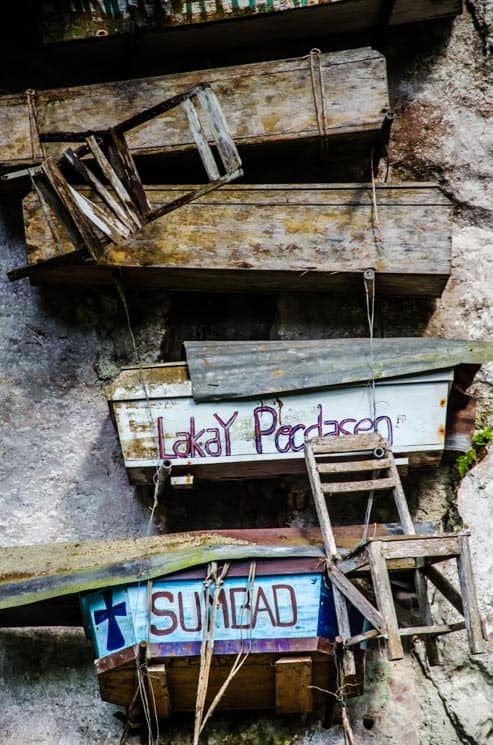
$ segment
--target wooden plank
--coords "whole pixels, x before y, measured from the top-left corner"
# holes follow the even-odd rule
[[[345,646],[353,646],[381,636],[377,630],[373,629],[368,631],[348,638],[344,640]],[[343,641],[342,636],[340,641]]]
[[[319,37],[321,33],[340,35],[344,33],[368,31],[382,26],[383,18],[386,26],[449,17],[461,12],[461,0],[422,0],[412,3],[407,0],[397,0],[391,3],[386,16],[382,9],[382,3],[377,0],[315,0],[308,6],[303,6],[296,0],[273,0],[267,5],[259,0],[252,0],[248,5],[226,0],[219,6],[181,1],[174,4],[164,16],[151,6],[145,8],[135,5],[131,21],[127,13],[116,18],[113,13],[98,7],[97,14],[66,6],[64,11],[47,4],[44,9],[43,22],[44,39],[48,42],[61,42],[94,38],[102,31],[114,39],[100,39],[97,43],[112,50],[119,37],[123,40],[136,24],[139,29],[139,40],[143,47],[141,54],[149,45],[155,53],[165,48],[170,55],[182,53],[197,50],[232,49],[308,37]]]
[[[108,180],[125,209],[137,229],[143,226],[143,219],[137,210],[127,189],[106,157],[95,136],[91,135],[86,140],[87,145],[90,152],[92,154],[104,175]]]
[[[417,188],[378,190],[380,221],[386,244],[385,256],[378,256],[372,228],[370,185],[299,185],[246,185],[226,186],[197,198],[174,214],[145,226],[139,235],[116,247],[108,247],[100,271],[107,271],[110,282],[112,268],[145,272],[146,282],[164,286],[251,290],[283,288],[303,292],[310,288],[332,286],[339,292],[350,286],[361,287],[363,269],[378,262],[377,290],[384,293],[439,294],[450,269],[450,206],[414,205]],[[33,265],[56,254],[56,247],[37,199],[29,195],[24,201],[24,216],[27,247],[27,263]],[[146,192],[155,209],[169,212],[170,204],[185,199],[193,187],[146,187]],[[67,252],[73,251],[69,240],[62,240],[62,249]],[[81,267],[80,281],[87,281],[88,267]]]
[[[390,471],[392,478],[394,482],[394,486],[392,491],[394,500],[403,530],[404,534],[413,535],[415,532],[414,527],[408,505],[407,500],[402,487],[397,467],[392,456]]]
[[[333,583],[354,607],[358,609],[364,616],[380,633],[385,635],[387,631],[386,622],[380,610],[377,610],[339,569],[333,562],[327,566],[327,571],[330,579]]]
[[[132,156],[127,144],[125,136],[119,132],[116,128],[110,128],[107,145],[108,147],[109,160],[120,179],[125,185],[127,190],[131,196],[133,203],[137,205],[141,215],[145,217],[150,213],[151,209],[150,205]]]
[[[425,559],[418,560],[417,565],[418,567],[415,572],[414,581],[421,618],[428,627],[432,627],[434,624],[428,593],[427,581],[422,571]],[[426,641],[426,650],[429,663],[432,667],[440,664],[439,652],[437,644],[435,639],[429,637]]]
[[[294,657],[280,658],[275,661],[275,706],[277,714],[306,713],[311,712],[313,707],[312,688],[312,660],[310,656]]]
[[[46,134],[64,130],[69,133],[92,132],[106,129],[203,81],[209,81],[218,98],[235,142],[241,146],[298,141],[302,144],[320,137],[313,91],[309,57],[301,56],[282,60],[174,74],[156,77],[35,92],[39,129]],[[380,130],[384,113],[389,107],[385,58],[379,52],[366,48],[321,55],[320,61],[324,86],[327,91],[325,131],[330,139],[360,132],[369,134],[368,153]],[[0,166],[8,167],[39,162],[39,155],[32,147],[26,96],[0,96],[0,122],[10,119],[8,126],[0,130]],[[157,121],[151,122],[129,136],[129,143],[132,154],[146,156],[164,152],[183,152],[195,146],[185,114],[161,117]],[[70,141],[64,143],[44,143],[48,155],[58,157]],[[15,139],[8,135],[14,128],[16,132]]]
[[[449,536],[409,538],[406,536],[397,536],[395,541],[382,541],[382,548],[383,554],[386,559],[406,558],[423,558],[440,556],[444,558],[459,555],[459,540],[458,536],[448,535]]]
[[[41,167],[44,175],[47,179],[56,196],[63,207],[63,212],[55,211],[55,215],[65,227],[68,223],[66,216],[72,221],[74,227],[70,232],[73,236],[74,230],[78,232],[83,242],[84,246],[94,258],[99,255],[99,239],[94,228],[84,214],[82,213],[78,204],[74,199],[72,191],[62,174],[58,165],[53,159],[47,158],[43,163]],[[45,198],[49,199],[48,194],[49,188],[43,191]],[[56,209],[54,201],[49,205]],[[79,246],[79,240],[74,240],[75,244]]]
[[[166,718],[170,716],[171,710],[170,698],[167,681],[166,667],[164,663],[159,664],[153,663],[147,665],[145,669],[145,683],[149,700],[151,712],[151,720],[154,711],[158,717]]]
[[[369,451],[386,444],[379,433],[371,433],[369,434],[348,435],[342,439],[323,437],[316,437],[311,441],[313,450],[315,455],[322,454],[336,454],[344,453],[355,454],[366,451]]]
[[[391,462],[388,458],[375,459],[369,460],[353,461],[331,462],[320,462],[317,458],[317,469],[320,474],[333,474],[359,472],[374,470],[381,470],[388,469]]]
[[[421,571],[433,584],[461,615],[464,616],[463,601],[461,595],[445,576],[438,570],[434,567],[426,564],[422,567]]]
[[[383,478],[378,479],[342,482],[322,482],[322,489],[325,494],[331,494],[346,493],[376,490],[387,490],[392,488],[395,486],[395,482],[393,478]]]
[[[464,616],[467,632],[470,650],[472,654],[481,654],[485,652],[485,647],[481,622],[472,568],[472,564],[469,546],[469,536],[464,534],[459,536],[460,552],[456,559],[463,604]]]
[[[207,116],[210,129],[213,134],[218,151],[226,171],[234,171],[241,168],[241,161],[236,147],[229,130],[229,126],[217,98],[211,88],[203,88],[198,91],[197,97],[204,112]]]
[[[304,448],[305,452],[305,459],[307,472],[317,516],[323,539],[326,553],[329,558],[339,558],[332,526],[322,486],[317,471],[317,467],[312,448],[311,443],[306,443]]]
[[[80,193],[73,187],[67,183],[67,189],[71,196],[73,203],[79,209],[79,215],[75,218],[77,223],[79,223],[82,215],[86,218],[90,225],[98,229],[110,240],[114,243],[119,243],[129,238],[130,232],[127,226],[106,209],[95,203],[84,195]],[[105,244],[105,240],[100,238],[96,250],[96,255],[100,255]],[[94,243],[87,246],[90,248]]]
[[[382,548],[382,543],[375,541],[367,543],[367,551],[371,572],[373,588],[377,602],[377,606],[383,620],[384,632],[387,638],[388,651],[389,659],[394,660],[403,658],[404,654],[400,638],[398,621],[392,594],[391,586],[385,559]]]
[[[126,226],[129,231],[132,231],[139,226],[135,224],[130,214],[127,213],[118,200],[102,183],[90,169],[77,155],[70,147],[65,153],[64,157],[82,178],[96,191],[106,204],[116,215],[121,222]]]
[[[208,142],[195,107],[190,99],[184,99],[182,105],[187,114],[190,128],[200,156],[209,180],[215,180],[220,178],[220,174],[211,149]]]
[[[451,633],[465,628],[465,622],[457,622],[450,624],[440,624],[410,627],[400,627],[400,636],[427,636],[431,635],[436,636]]]

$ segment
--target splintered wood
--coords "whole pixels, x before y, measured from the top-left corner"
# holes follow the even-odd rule
[[[68,148],[58,160],[48,156],[39,167],[28,170],[33,186],[44,208],[52,211],[64,229],[76,250],[97,260],[101,258],[108,243],[120,244],[126,241],[146,224],[208,193],[242,175],[241,160],[218,101],[208,84],[202,83],[156,105],[140,112],[111,128],[105,130],[81,132],[53,132],[50,136],[51,141],[79,141],[83,143],[76,149]],[[124,134],[178,106],[182,107],[187,117],[191,133],[209,182],[189,190],[172,200],[153,208],[148,199]],[[89,196],[71,184],[65,175],[71,172],[91,189]],[[51,228],[51,217],[45,216]],[[215,153],[211,147],[210,140],[214,143]],[[26,170],[17,174],[24,175]]]
[[[478,654],[484,652],[484,640],[472,572],[467,534],[417,537],[391,449],[378,433],[337,438],[329,437],[316,438],[305,444],[306,466],[327,556],[327,573],[332,582],[335,608],[339,627],[339,638],[345,648],[344,667],[346,675],[353,665],[346,649],[370,637],[381,636],[387,640],[389,659],[401,659],[404,655],[402,636],[426,636],[430,663],[438,663],[438,651],[434,641],[437,636],[466,628],[471,653]],[[384,490],[391,491],[398,513],[404,535],[366,539],[343,560],[338,554],[326,496],[340,497],[353,492],[371,495]],[[413,568],[420,624],[401,625],[397,600],[393,595],[390,570]],[[428,597],[427,581],[431,582],[462,617],[463,621],[438,624],[434,622]],[[375,630],[352,636],[349,621],[348,602],[358,610]],[[433,565],[451,559],[457,563],[460,591]],[[376,606],[356,587],[353,580],[364,573],[370,575]]]

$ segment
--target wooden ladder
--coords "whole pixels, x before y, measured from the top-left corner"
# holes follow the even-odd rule
[[[383,636],[387,641],[390,660],[403,658],[401,636],[422,635],[428,638],[427,649],[431,661],[438,661],[435,636],[466,627],[471,653],[483,652],[483,637],[472,573],[467,534],[448,536],[417,536],[392,451],[387,442],[377,433],[350,436],[316,438],[305,444],[305,460],[316,511],[328,560],[327,571],[332,584],[340,638],[346,652],[349,647],[371,637]],[[365,540],[349,557],[342,560],[338,553],[326,498],[358,492],[366,494],[372,499],[375,493],[390,493],[394,500],[404,535]],[[388,571],[402,559],[409,560],[406,567],[414,569],[419,610],[424,622],[424,626],[399,627]],[[464,618],[464,622],[448,625],[433,623],[427,591],[427,579],[434,584]],[[373,627],[370,631],[355,636],[351,634],[347,601],[357,608]],[[446,559],[456,559],[459,571],[460,593],[432,564]],[[370,572],[376,603],[376,608],[351,581],[350,576],[359,576]],[[354,663],[347,652],[344,656],[344,669],[346,674],[351,674]]]

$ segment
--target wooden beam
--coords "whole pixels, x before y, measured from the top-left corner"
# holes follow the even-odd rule
[[[312,692],[312,660],[310,656],[290,657],[277,659],[274,664],[275,672],[275,706],[277,714],[306,713],[311,712],[313,707]]]
[[[145,669],[145,682],[151,710],[151,721],[153,710],[159,718],[168,718],[171,712],[171,706],[167,680],[166,667],[164,663],[159,664],[149,664]]]
[[[360,612],[381,634],[386,635],[387,628],[385,620],[382,613],[373,606],[367,599],[339,569],[333,563],[327,565],[327,571],[330,579],[337,588],[355,608],[357,608]]]
[[[426,564],[421,568],[421,571],[433,584],[460,614],[462,616],[464,616],[463,600],[459,592],[444,575],[433,566]]]
[[[467,632],[470,650],[472,654],[480,654],[485,652],[484,640],[472,568],[472,564],[469,546],[469,536],[462,533],[459,537],[460,549],[460,553],[457,557],[457,565],[462,598],[463,602],[464,616]]]
[[[327,554],[330,559],[339,558],[329,513],[320,481],[317,470],[317,466],[311,442],[305,444],[305,459],[307,472],[317,516]]]
[[[400,627],[400,636],[414,636],[441,635],[451,633],[465,628],[465,624],[463,621],[450,624],[434,624],[422,626],[408,627]]]
[[[395,482],[393,478],[380,478],[382,479],[362,480],[358,481],[338,482],[329,483],[325,482],[322,483],[322,489],[324,493],[333,493],[333,494],[375,490],[386,490],[391,489],[395,486]]]
[[[425,559],[418,559],[417,562],[418,567],[415,572],[414,580],[420,614],[423,621],[429,627],[433,626],[433,619],[428,594],[427,580],[422,571]],[[432,667],[438,665],[440,661],[438,647],[434,638],[428,638],[426,642],[426,649],[429,662]]]
[[[388,469],[391,461],[387,458],[377,459],[376,458],[371,460],[350,461],[338,462],[320,462],[317,458],[317,468],[319,473],[324,474],[333,474],[359,472],[381,470]]]
[[[373,587],[377,601],[377,607],[382,616],[385,633],[387,637],[388,653],[391,660],[403,658],[404,654],[400,638],[399,627],[391,587],[390,581],[385,559],[382,548],[382,543],[378,541],[368,542],[367,549],[371,572]]]

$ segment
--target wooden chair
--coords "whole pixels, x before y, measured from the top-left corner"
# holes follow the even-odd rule
[[[391,448],[378,433],[350,436],[316,438],[305,444],[306,465],[316,510],[328,559],[327,571],[332,584],[341,641],[346,648],[372,637],[383,637],[387,640],[389,659],[403,658],[402,636],[426,636],[430,661],[436,662],[438,658],[434,639],[439,635],[466,627],[471,654],[484,652],[483,635],[474,585],[467,533],[448,535],[420,536],[416,534]],[[349,556],[342,559],[337,550],[327,501],[342,494],[363,493],[372,501],[375,493],[383,494],[391,493],[399,515],[403,535],[365,539]],[[413,569],[418,603],[423,625],[403,627],[399,625],[389,572],[395,569]],[[427,591],[428,579],[465,619],[455,624],[437,624],[433,622]],[[360,611],[373,627],[370,631],[351,637],[347,600]],[[445,560],[455,560],[458,568],[460,593],[434,565]],[[376,605],[372,604],[351,580],[366,573],[370,575]],[[346,655],[345,670],[349,673],[352,664]]]

